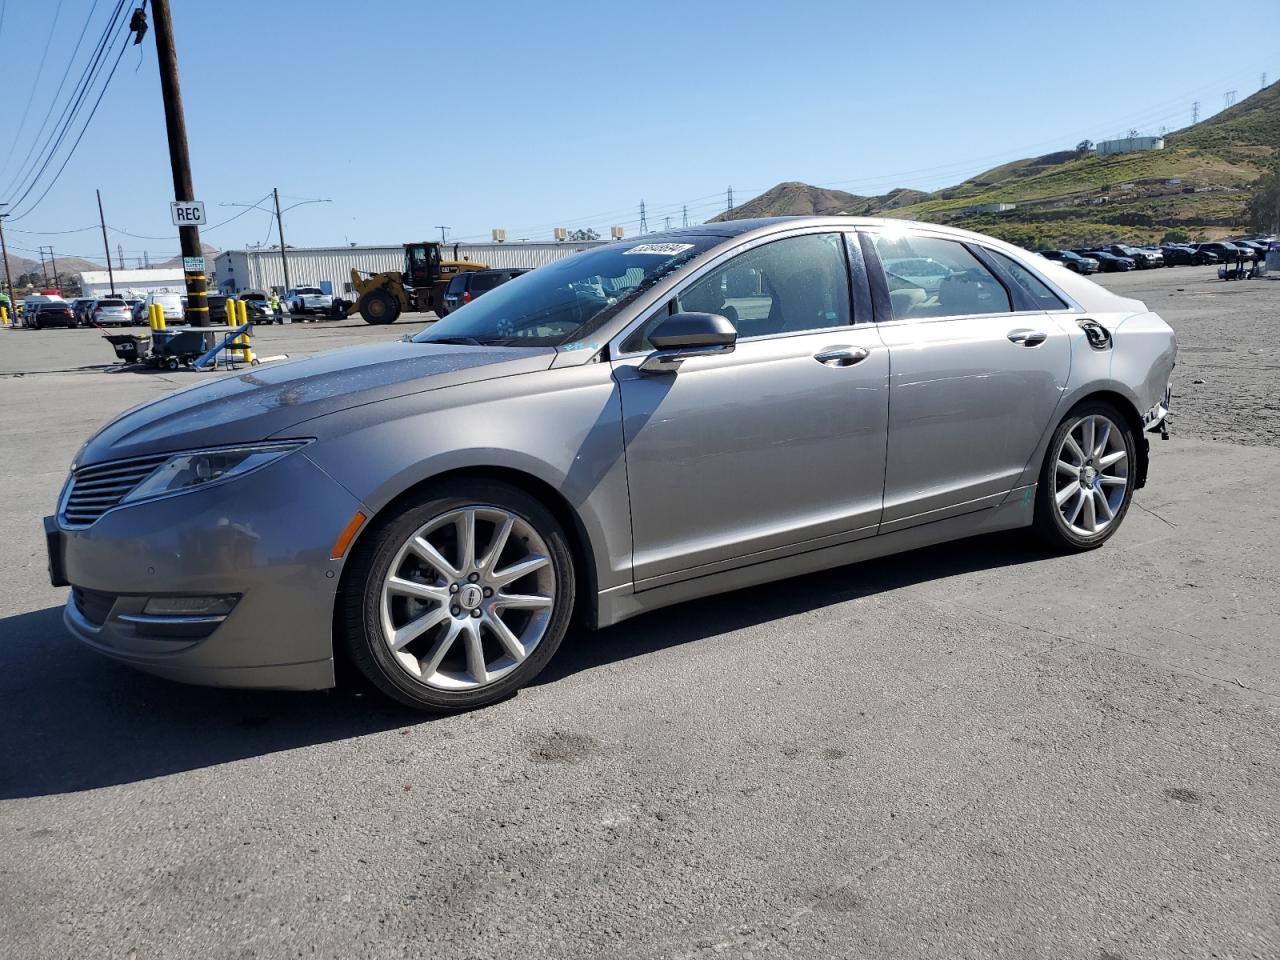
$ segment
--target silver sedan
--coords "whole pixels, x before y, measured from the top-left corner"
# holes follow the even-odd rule
[[[980,533],[1028,526],[1054,551],[1093,550],[1115,534],[1148,470],[1148,432],[1163,429],[1177,344],[1170,328],[1143,305],[1002,241],[938,226],[856,218],[795,218],[713,224],[603,245],[512,280],[407,341],[336,352],[209,382],[123,414],[81,448],[46,531],[53,582],[71,587],[64,620],[73,634],[97,651],[174,680],[248,687],[323,688],[335,683],[335,659],[346,659],[390,697],[433,712],[476,707],[510,695],[544,669],[573,623],[599,628],[676,602]]]

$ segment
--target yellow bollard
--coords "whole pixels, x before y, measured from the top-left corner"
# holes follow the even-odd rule
[[[162,331],[167,329],[165,314],[163,305],[159,303],[155,304],[156,312],[156,329]]]
[[[147,304],[148,324],[150,330],[154,332],[156,328],[155,311],[155,303]]]
[[[9,318],[7,308],[0,304],[0,325],[9,326]]]
[[[245,362],[251,363],[255,360],[249,335],[246,331],[239,335],[236,342],[241,348],[241,355]],[[236,301],[238,321],[237,326],[247,327],[249,321],[246,301]]]

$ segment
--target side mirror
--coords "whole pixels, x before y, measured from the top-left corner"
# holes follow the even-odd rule
[[[737,331],[726,317],[712,313],[689,312],[675,314],[662,321],[648,338],[656,349],[640,366],[641,371],[649,373],[662,373],[675,372],[683,360],[732,352],[736,346]]]

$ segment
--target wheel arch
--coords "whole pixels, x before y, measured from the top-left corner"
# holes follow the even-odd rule
[[[575,566],[574,574],[579,586],[572,621],[593,629],[598,621],[598,584],[594,550],[585,526],[577,512],[554,486],[533,474],[516,468],[483,465],[461,467],[445,470],[414,482],[386,502],[366,520],[349,546],[333,599],[334,658],[342,657],[342,644],[338,642],[342,601],[349,586],[348,575],[353,566],[349,561],[367,541],[366,535],[387,517],[394,516],[403,505],[437,485],[453,480],[465,478],[505,482],[534,497],[550,511],[565,531]]]
[[[1141,489],[1146,483],[1149,461],[1149,446],[1143,426],[1142,418],[1133,400],[1124,394],[1112,389],[1096,389],[1075,399],[1071,406],[1058,421],[1059,424],[1084,404],[1091,402],[1103,402],[1115,408],[1125,419],[1134,437],[1137,462],[1135,489]]]

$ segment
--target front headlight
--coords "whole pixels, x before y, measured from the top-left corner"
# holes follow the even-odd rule
[[[150,474],[120,501],[121,505],[179,493],[240,477],[276,461],[305,445],[306,441],[288,441],[187,452],[174,455]]]

